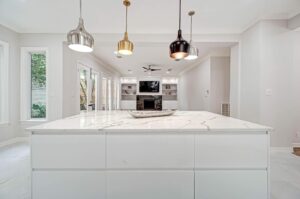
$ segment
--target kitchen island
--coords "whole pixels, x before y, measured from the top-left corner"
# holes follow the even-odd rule
[[[270,194],[269,185],[269,145],[271,128],[248,122],[207,112],[197,111],[184,112],[179,110],[173,116],[136,119],[125,111],[99,111],[97,112],[90,112],[51,122],[30,128],[31,133],[32,173],[32,199],[164,199],[268,199]]]

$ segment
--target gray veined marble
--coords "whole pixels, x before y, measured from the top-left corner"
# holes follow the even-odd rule
[[[271,128],[253,123],[232,118],[204,111],[177,111],[174,115],[163,117],[143,118],[135,119],[126,111],[97,111],[95,112],[90,112],[84,113],[63,119],[51,122],[30,128],[28,130],[34,131],[38,130],[40,132],[46,131],[61,130],[67,131],[70,130],[73,132],[77,130],[83,130],[87,129],[96,131],[103,130],[107,132],[113,132],[122,129],[123,132],[127,130],[131,132],[134,131],[169,131],[175,132],[190,131],[204,132],[211,131],[224,131],[224,132],[232,130],[263,131],[270,130]]]

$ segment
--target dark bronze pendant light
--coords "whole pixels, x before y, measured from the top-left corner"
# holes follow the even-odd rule
[[[188,56],[189,54],[189,47],[190,47],[189,43],[185,40],[184,40],[182,36],[181,23],[181,0],[179,0],[179,28],[177,38],[175,41],[170,44],[170,57],[176,60],[179,60],[184,58]]]

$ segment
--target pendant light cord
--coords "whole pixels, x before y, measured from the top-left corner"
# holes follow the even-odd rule
[[[126,23],[125,28],[125,32],[127,32],[127,24],[128,10],[128,6],[126,6],[126,21],[125,25]]]
[[[190,24],[191,22],[190,29],[190,43],[192,43],[192,17],[194,16],[191,16],[191,20]]]
[[[181,28],[181,0],[179,0],[179,31]]]
[[[82,0],[80,0],[80,18],[82,18]]]

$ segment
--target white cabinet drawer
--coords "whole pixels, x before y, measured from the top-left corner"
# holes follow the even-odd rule
[[[268,154],[268,143],[269,139],[267,134],[237,135],[224,135],[220,134],[216,135],[202,135],[198,134],[200,135],[196,135],[195,158],[195,167],[198,168],[267,168]]]
[[[140,135],[136,134],[132,135],[128,134],[124,135],[114,134],[107,135],[107,167],[110,168],[193,168],[194,164],[194,135],[162,134],[144,134]]]
[[[32,135],[31,145],[32,147],[32,167],[35,168],[96,168],[105,168],[105,139],[104,135]]]
[[[229,170],[225,171],[215,170],[208,171],[196,171],[195,178],[195,199],[268,199],[267,178],[267,171],[263,170],[252,170],[254,171],[246,170]]]
[[[194,178],[193,171],[111,171],[107,173],[107,199],[170,199],[194,199]]]
[[[32,175],[32,199],[104,199],[106,191],[105,178],[105,172],[97,171],[34,171]]]

